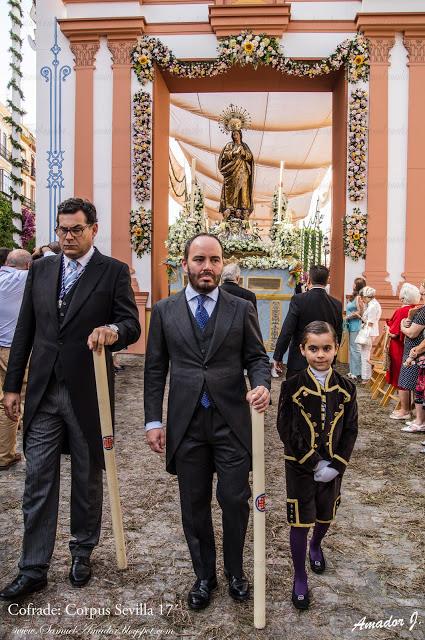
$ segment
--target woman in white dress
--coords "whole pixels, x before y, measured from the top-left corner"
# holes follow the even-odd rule
[[[381,306],[375,297],[376,291],[374,288],[367,286],[360,291],[360,295],[365,305],[365,308],[362,317],[362,329],[364,329],[367,335],[367,339],[365,343],[360,345],[361,355],[361,370],[362,384],[366,384],[370,380],[372,373],[372,367],[369,361],[372,347],[373,339],[379,335],[379,322],[382,312]]]

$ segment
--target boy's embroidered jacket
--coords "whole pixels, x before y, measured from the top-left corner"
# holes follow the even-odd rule
[[[306,370],[282,383],[279,403],[277,427],[285,449],[285,459],[294,461],[304,466],[307,470],[312,471],[318,462],[323,459],[332,461],[330,466],[336,469],[342,476],[349,461],[358,434],[358,419],[355,384],[332,369],[322,387],[310,370]]]

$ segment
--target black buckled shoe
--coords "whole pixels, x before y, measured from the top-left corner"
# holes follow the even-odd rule
[[[310,566],[312,571],[318,574],[320,574],[324,572],[326,568],[326,563],[324,555],[322,549],[320,548],[322,559],[313,561],[309,551],[309,556]]]
[[[70,583],[75,587],[81,587],[88,583],[92,575],[90,558],[83,556],[74,556],[72,559],[72,563],[69,575]]]
[[[0,599],[5,600],[10,600],[14,601],[32,593],[38,592],[47,586],[47,577],[39,578],[34,578],[21,574],[20,574],[0,592]]]
[[[188,595],[188,604],[191,609],[196,610],[200,610],[206,608],[210,603],[212,591],[217,588],[217,582],[216,575],[208,579],[197,579],[190,591]]]
[[[292,602],[295,607],[296,608],[300,610],[307,610],[309,607],[310,602],[309,597],[309,593],[303,594],[297,595],[295,592],[295,585],[293,585],[292,596]]]
[[[229,595],[236,601],[240,602],[244,602],[248,600],[250,593],[250,589],[248,580],[244,574],[240,577],[233,576],[226,571],[225,570],[225,574],[229,582]]]

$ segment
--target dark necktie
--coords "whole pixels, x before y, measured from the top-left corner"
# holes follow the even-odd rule
[[[209,316],[207,311],[204,306],[205,301],[208,296],[202,295],[198,295],[198,301],[196,310],[195,314],[195,318],[200,329],[204,331],[207,324],[209,320]],[[207,408],[211,406],[211,402],[209,398],[208,394],[205,389],[202,394],[200,402],[203,407]]]

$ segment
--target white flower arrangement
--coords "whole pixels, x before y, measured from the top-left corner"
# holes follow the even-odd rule
[[[352,213],[345,216],[344,221],[344,254],[355,261],[366,258],[367,240],[367,214],[362,213],[358,207],[354,207]]]
[[[293,225],[291,222],[283,221],[275,226],[277,226],[273,242],[272,255],[278,257],[288,256],[298,258],[300,254],[300,250],[301,230]]]
[[[151,149],[151,128],[152,114],[151,97],[149,93],[141,91],[134,95],[133,100],[133,169],[134,191],[137,202],[141,204],[150,198],[151,162],[152,164]]]
[[[273,195],[271,209],[272,207],[272,221],[270,229],[270,237],[273,241],[275,238],[278,226],[279,215],[278,214],[278,191],[276,190]],[[281,221],[285,220],[289,201],[287,195],[284,193],[282,193],[281,210],[281,215],[280,217]]]
[[[259,269],[263,270],[276,269],[284,269],[289,268],[293,261],[290,257],[286,258],[280,258],[268,256],[248,256],[238,259],[240,267],[248,269]]]
[[[244,31],[237,35],[219,39],[218,48],[219,58],[222,58],[232,65],[237,63],[243,66],[249,63],[256,67],[260,64],[270,65],[272,60],[280,55],[280,44],[277,38],[271,37],[266,34],[255,35],[249,31]]]
[[[151,253],[151,244],[152,222],[151,211],[141,207],[137,211],[132,210],[130,213],[130,226],[131,244],[138,257],[140,258],[145,254]]]
[[[369,57],[367,40],[362,34],[358,34],[340,44],[331,56],[316,62],[302,62],[284,57],[278,39],[266,34],[255,35],[249,31],[243,31],[238,34],[218,39],[218,57],[211,61],[186,62],[178,60],[170,50],[159,39],[141,35],[132,53],[133,67],[141,85],[154,79],[154,62],[174,75],[187,78],[211,77],[224,73],[235,64],[269,65],[285,74],[310,77],[314,77],[331,73],[345,66],[349,82],[355,83],[361,80],[367,80],[369,75]]]
[[[368,95],[366,91],[361,89],[356,89],[351,95],[349,105],[348,132],[348,163],[347,170],[348,192],[349,200],[353,202],[359,201],[363,199],[366,191],[367,149],[368,111]]]
[[[188,239],[204,230],[205,223],[204,216],[204,200],[202,190],[195,184],[194,203],[193,215],[190,214],[191,198],[189,194],[182,211],[176,221],[169,228],[168,238],[165,243],[169,256],[166,264],[172,266],[176,266],[180,264],[184,254],[184,248]]]

